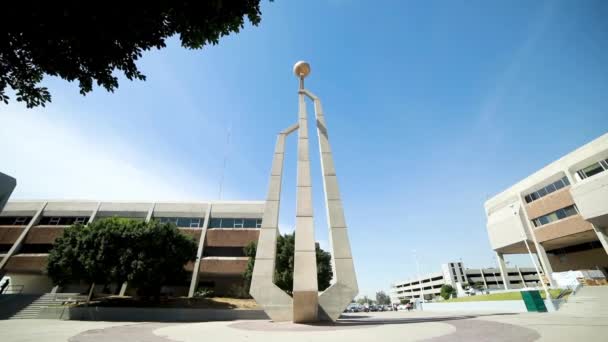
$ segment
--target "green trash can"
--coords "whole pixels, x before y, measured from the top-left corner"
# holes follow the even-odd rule
[[[547,312],[547,309],[543,300],[538,290],[531,290],[527,291],[521,291],[521,295],[524,302],[526,306],[528,312]]]

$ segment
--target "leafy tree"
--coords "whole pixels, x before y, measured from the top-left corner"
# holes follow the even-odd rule
[[[481,291],[485,289],[484,284],[485,283],[477,281],[472,284],[471,287],[477,291]]]
[[[368,304],[373,304],[373,300],[371,299],[366,295],[357,299],[357,303],[361,304],[362,305],[367,303]]]
[[[245,289],[249,289],[250,287],[254,267],[255,263],[255,258],[257,250],[257,244],[254,240],[249,243],[243,249],[245,256],[249,257],[246,269],[243,275],[244,281],[244,285]]]
[[[404,305],[409,303],[410,301],[410,299],[401,299],[400,302],[400,304]]]
[[[274,282],[278,287],[291,294],[293,291],[293,276],[294,260],[295,238],[295,233],[290,234],[280,235],[277,238],[277,252],[275,264],[275,269]],[[333,274],[331,266],[331,255],[317,246],[316,249],[317,271],[318,291],[323,291],[329,287]],[[244,248],[244,254],[250,258],[243,276],[245,280],[246,288],[249,288],[255,262],[255,257],[257,246],[254,241]]]
[[[65,229],[63,235],[58,238],[49,254],[48,273],[54,283],[62,285],[72,282],[82,281],[100,284],[121,283],[126,281],[143,295],[155,296],[159,294],[162,284],[179,283],[185,279],[184,264],[195,258],[197,245],[192,238],[184,235],[172,224],[153,221],[148,223],[132,220],[116,218],[110,218],[94,222],[87,226],[75,225]]]
[[[444,298],[446,300],[450,298],[451,296],[456,294],[456,291],[451,285],[447,284],[443,284],[440,291],[440,296]]]
[[[376,292],[376,302],[380,305],[388,305],[391,303],[390,298],[384,291],[378,291],[380,292]]]
[[[48,89],[40,85],[45,75],[56,76],[71,82],[78,81],[81,95],[91,92],[94,82],[108,91],[114,91],[118,86],[117,72],[122,72],[127,79],[145,80],[145,76],[140,72],[135,63],[147,50],[164,48],[166,39],[178,34],[183,46],[190,49],[200,49],[209,44],[217,44],[220,38],[234,32],[238,33],[244,26],[246,17],[256,27],[261,21],[260,0],[207,0],[203,1],[127,2],[85,2],[21,1],[1,6],[4,20],[0,20],[0,100],[8,104],[9,97],[5,94],[8,86],[16,92],[16,100],[25,102],[28,108],[44,105],[52,99]]]

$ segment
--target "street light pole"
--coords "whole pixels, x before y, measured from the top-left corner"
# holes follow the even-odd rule
[[[422,312],[423,308],[424,296],[423,290],[422,279],[420,273],[420,266],[417,257],[415,248],[414,250],[412,250],[414,258],[416,263],[417,269],[418,278],[420,287],[420,298],[421,300],[420,309]]]

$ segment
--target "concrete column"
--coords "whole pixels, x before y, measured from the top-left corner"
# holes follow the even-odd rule
[[[485,277],[483,270],[484,269],[480,269],[480,274],[481,274],[485,289],[488,290],[489,290]]]
[[[103,202],[98,202],[97,206],[96,207],[93,211],[89,219],[87,224],[92,224],[90,223],[94,222],[94,221],[101,206],[101,203]]]
[[[145,220],[146,223],[150,222],[150,221],[152,218],[155,207],[155,203],[152,203],[147,213]]]
[[[212,205],[213,204],[209,203],[205,215],[201,235],[199,241],[198,248],[194,265],[192,273],[192,277],[189,290],[188,297],[191,298],[193,297],[197,287],[200,273],[200,265],[203,254],[204,244],[207,230],[210,218],[210,214],[212,209]]]
[[[556,285],[553,279],[552,278],[552,272],[553,274],[552,268],[545,250],[543,246],[539,243],[536,247],[537,251],[537,255],[539,259],[542,266],[544,272],[543,272],[548,281],[549,281],[550,287],[556,287]],[[541,280],[542,283],[542,279],[538,279]]]
[[[602,227],[598,227],[593,224],[592,225],[592,226],[606,253],[608,254],[608,238],[607,229]]]
[[[11,248],[6,254],[0,263],[0,275],[4,274],[3,270],[10,258],[14,255],[18,253],[24,242],[31,228],[37,225],[42,215],[43,211],[47,204],[47,202],[44,202],[32,218],[29,223],[20,235]]]
[[[319,304],[321,311],[321,318],[335,321],[358,293],[358,285],[349,241],[348,232],[335,169],[332,152],[330,146],[328,131],[320,99],[307,90],[301,90],[301,94],[307,95],[314,103],[319,150],[320,154],[324,194],[329,233],[329,238],[334,276],[332,280],[332,285],[319,296]]]
[[[308,128],[306,106],[304,94],[300,93],[299,98],[298,124],[299,124],[297,149],[298,147],[296,194],[296,214],[293,283],[293,319],[295,323],[318,321],[318,290],[317,273],[312,198],[312,188],[310,170]]]
[[[505,290],[509,289],[509,284],[510,286],[509,280],[508,271],[505,265],[504,258],[503,254],[501,253],[496,252],[495,251],[498,262],[500,270],[502,281],[503,279],[503,285]]]
[[[298,123],[281,132],[277,138],[272,164],[268,192],[265,204],[258,242],[254,268],[250,288],[250,293],[255,300],[264,310],[273,321],[289,321],[293,319],[293,299],[272,282],[275,270],[276,244],[278,232],[278,223],[281,187],[286,136],[298,129]]]
[[[526,287],[526,282],[520,269],[517,265],[516,268],[519,274],[520,278],[522,282],[522,287]]]

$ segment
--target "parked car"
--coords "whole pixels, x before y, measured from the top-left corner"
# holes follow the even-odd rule
[[[345,310],[345,312],[360,312],[360,305],[355,303],[350,303]]]

